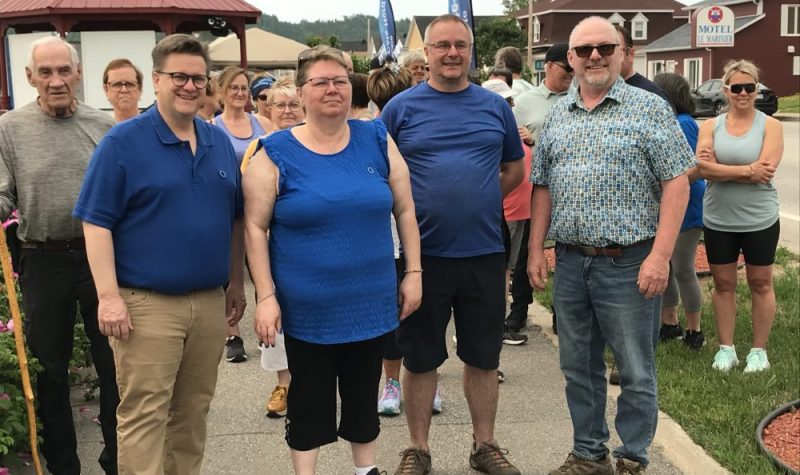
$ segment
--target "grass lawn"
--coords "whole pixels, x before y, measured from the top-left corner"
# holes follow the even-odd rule
[[[678,341],[659,345],[657,352],[657,364],[660,408],[678,422],[691,437],[725,467],[737,474],[780,474],[767,458],[759,452],[755,439],[755,431],[758,424],[767,413],[777,407],[800,397],[800,259],[784,249],[779,249],[776,268],[775,286],[778,303],[778,309],[768,346],[771,369],[763,373],[746,375],[742,373],[751,341],[751,327],[749,291],[742,274],[737,292],[738,309],[735,339],[740,365],[726,375],[711,369],[711,363],[718,348],[710,299],[711,277],[704,278],[700,281],[705,293],[702,324],[708,344],[699,352],[693,352]],[[548,308],[551,302],[550,292],[536,292],[536,299]],[[681,322],[685,322],[681,310]]]
[[[778,103],[778,110],[781,112],[800,113],[800,94],[795,94],[795,95],[783,97],[780,97]]]

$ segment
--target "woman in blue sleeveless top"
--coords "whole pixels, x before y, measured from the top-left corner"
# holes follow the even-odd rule
[[[770,368],[765,348],[776,312],[776,303],[773,285],[773,266],[780,227],[777,191],[771,180],[783,154],[783,134],[780,122],[755,109],[759,72],[754,64],[746,60],[730,61],[724,69],[723,83],[730,110],[714,119],[701,124],[697,154],[701,174],[709,181],[704,200],[704,236],[708,258],[714,282],[712,297],[720,347],[714,359],[713,369],[728,371],[739,364],[734,345],[736,307],[737,263],[740,250],[744,256],[748,285],[751,290],[753,338],[752,347],[746,359],[745,373],[762,371]]]
[[[299,95],[306,108],[306,124],[276,132],[262,140],[263,148],[252,158],[244,176],[246,248],[257,295],[255,330],[262,341],[272,345],[282,330],[292,379],[289,395],[285,437],[290,448],[296,474],[314,474],[319,447],[343,438],[351,442],[356,474],[376,474],[375,447],[379,429],[377,401],[385,334],[396,329],[398,322],[420,306],[421,296],[420,244],[407,166],[380,121],[348,120],[352,91],[342,53],[330,47],[320,47],[300,53],[296,82]],[[394,213],[404,251],[406,271],[398,296],[389,214]],[[337,385],[341,402],[341,420],[336,428]]]

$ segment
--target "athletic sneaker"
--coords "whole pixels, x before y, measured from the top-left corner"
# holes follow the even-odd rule
[[[725,372],[729,371],[739,363],[734,346],[720,345],[720,350],[716,353],[712,367],[714,369]]]
[[[525,328],[527,324],[528,315],[524,312],[516,311],[510,311],[505,320],[505,326],[513,331],[519,331]]]
[[[414,447],[403,450],[400,454],[401,458],[400,464],[395,472],[395,475],[425,475],[430,472],[432,465],[430,453]]]
[[[750,373],[763,371],[769,369],[770,365],[767,358],[766,350],[759,348],[752,348],[746,358],[746,366],[743,373]]]
[[[582,459],[573,454],[569,454],[565,462],[557,469],[550,471],[548,475],[614,475],[614,468],[607,454],[603,459],[595,460]]]
[[[705,344],[705,339],[702,330],[695,331],[691,330],[686,330],[683,339],[684,344],[694,351],[699,351]]]
[[[507,458],[508,450],[500,448],[495,441],[490,443],[481,443],[480,447],[476,447],[475,443],[473,443],[473,448],[470,454],[469,461],[472,469],[485,473],[493,475],[521,475],[521,473]]]
[[[437,415],[442,412],[443,403],[443,399],[441,395],[440,388],[440,384],[437,382],[436,390],[432,406],[432,414]]]
[[[659,340],[662,342],[666,342],[672,340],[679,339],[683,338],[684,333],[683,329],[680,324],[672,325],[662,324],[659,331]]]
[[[287,387],[278,385],[272,392],[269,400],[266,406],[267,412],[267,417],[272,418],[277,418],[282,417],[286,414],[288,389]]]
[[[366,474],[369,475],[385,475],[388,473],[385,471],[378,471],[380,470],[376,467],[375,467]]]
[[[503,372],[498,369],[497,372],[498,383],[502,383],[505,382],[505,377]]]
[[[383,392],[378,404],[378,414],[386,416],[395,416],[401,414],[401,403],[402,399],[401,386],[399,381],[389,378],[384,387]]]
[[[631,474],[631,475],[638,474],[642,474],[646,473],[646,466],[639,463],[627,459],[621,458],[617,459],[616,470],[616,475]]]
[[[226,348],[226,359],[228,362],[237,363],[247,361],[247,356],[245,352],[242,338],[234,335],[228,337],[225,344]]]
[[[528,336],[526,335],[515,332],[508,328],[505,328],[503,336],[503,344],[512,345],[520,345],[526,343],[528,340]]]

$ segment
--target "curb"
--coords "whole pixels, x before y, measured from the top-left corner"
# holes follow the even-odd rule
[[[800,113],[786,113],[776,112],[772,117],[781,121],[790,122],[800,122]]]
[[[731,475],[731,473],[710,456],[703,448],[695,443],[676,421],[660,410],[658,424],[653,443],[659,447],[668,461],[686,475]],[[552,313],[535,300],[529,308],[529,318],[532,323],[540,327],[542,332],[557,349],[558,345],[558,337],[552,332]],[[615,400],[620,394],[620,387],[608,385],[608,398]]]

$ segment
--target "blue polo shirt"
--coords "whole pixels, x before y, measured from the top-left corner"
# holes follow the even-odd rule
[[[141,115],[116,125],[99,143],[88,167],[73,216],[112,231],[117,279],[120,286],[147,289],[166,294],[182,294],[194,290],[220,287],[228,280],[233,220],[242,215],[243,207],[239,166],[229,140],[221,130],[198,119],[194,120],[197,141],[196,154],[192,154],[190,144],[177,138],[162,118],[156,106]]]

